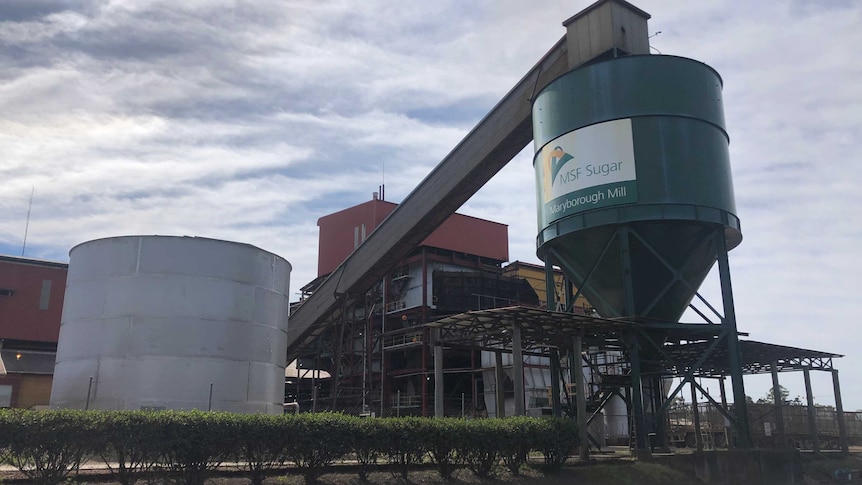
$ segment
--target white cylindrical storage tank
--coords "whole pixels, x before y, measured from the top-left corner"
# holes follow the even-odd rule
[[[207,409],[246,413],[282,413],[291,264],[281,257],[247,244],[193,237],[129,236],[95,240],[72,247],[51,397],[52,408],[127,409]]]

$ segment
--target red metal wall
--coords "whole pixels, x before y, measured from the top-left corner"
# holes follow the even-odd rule
[[[0,256],[0,290],[11,290],[15,293],[10,296],[0,294],[0,338],[57,343],[58,338],[67,274],[67,266],[61,263],[43,262],[28,259]],[[52,282],[46,309],[39,309],[43,285],[46,280]]]
[[[322,217],[318,220],[319,236],[318,276],[330,273],[353,252],[354,247],[356,228],[359,227],[359,238],[361,242],[361,227],[364,223],[366,237],[396,208],[398,204],[380,200],[372,200],[344,210]],[[458,214],[454,214],[427,238],[423,241],[422,245],[475,255],[501,261],[508,261],[508,234],[506,225],[486,220]]]

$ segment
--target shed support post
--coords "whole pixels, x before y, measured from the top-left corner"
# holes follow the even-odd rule
[[[517,416],[525,416],[525,397],[524,384],[523,361],[522,343],[521,338],[521,330],[517,322],[513,322],[512,327],[512,345],[513,367],[513,375],[512,375],[514,386],[514,414]]]
[[[444,417],[444,387],[443,364],[443,348],[440,339],[440,329],[432,329],[432,340],[434,348],[434,405],[435,417],[439,418]]]
[[[776,430],[778,434],[780,448],[783,448],[787,446],[787,442],[783,417],[783,399],[780,392],[781,388],[778,377],[777,362],[773,361],[771,365],[771,370],[773,389],[773,393],[775,410]]]
[[[579,456],[582,462],[586,462],[589,457],[589,438],[587,426],[586,403],[586,386],[583,369],[582,356],[582,337],[580,335],[573,337],[572,363],[575,380],[576,390],[576,412],[580,445],[580,451]]]
[[[842,454],[846,457],[849,453],[845,417],[843,409],[843,405],[841,396],[838,371],[833,369],[831,372],[832,376],[837,420],[839,435],[839,446]]]
[[[810,377],[810,370],[808,366],[804,366],[803,369],[804,380],[806,392],[807,406],[807,410],[809,425],[809,434],[812,441],[812,450],[816,453],[820,451],[820,448],[818,438],[818,430],[816,416],[816,409],[814,404],[813,395]]]
[[[701,453],[703,450],[703,441],[701,431],[701,426],[699,412],[697,402],[697,391],[693,375],[690,382],[690,386],[692,403],[693,421],[695,437],[696,451]]]
[[[664,452],[670,452],[667,448],[667,416],[666,411],[662,411],[666,400],[666,396],[664,390],[663,380],[660,376],[650,377],[653,399],[653,432],[655,435],[650,447],[656,447],[660,449]]]
[[[562,409],[560,398],[560,380],[561,369],[559,351],[558,349],[550,349],[550,363],[551,385],[551,404],[553,416],[558,418],[562,416]]]
[[[496,409],[496,417],[501,418],[505,416],[505,406],[504,381],[503,360],[501,351],[495,351],[495,379]]]

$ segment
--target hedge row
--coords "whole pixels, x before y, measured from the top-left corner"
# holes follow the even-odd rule
[[[457,468],[466,468],[479,477],[493,476],[502,464],[516,476],[532,451],[542,452],[549,470],[560,467],[577,444],[577,432],[571,420],[520,418],[469,420],[450,418],[390,418],[370,419],[331,413],[287,415],[244,415],[214,412],[73,411],[69,410],[41,411],[1,410],[0,415],[0,459],[15,466],[35,484],[53,484],[61,482],[76,471],[83,461],[103,460],[117,482],[129,485],[140,479],[148,479],[167,474],[182,483],[201,485],[222,462],[240,462],[252,484],[259,484],[276,470],[292,464],[308,483],[314,483],[332,462],[344,459],[355,460],[360,480],[380,461],[390,464],[405,479],[409,470],[419,463],[432,463],[443,478],[450,478]]]

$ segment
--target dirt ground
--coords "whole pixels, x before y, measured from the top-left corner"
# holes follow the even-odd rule
[[[485,483],[493,483],[497,485],[565,485],[580,483],[594,485],[607,485],[630,484],[634,485],[671,484],[692,485],[704,483],[687,471],[676,470],[666,464],[633,460],[626,456],[606,456],[591,460],[587,465],[572,461],[556,473],[546,473],[537,465],[525,467],[521,476],[514,477],[500,467],[494,479],[483,481],[477,478],[467,469],[458,470],[452,481],[444,481],[433,468],[427,466],[410,472],[408,480],[404,480],[393,472],[386,470],[372,472],[366,482],[360,481],[355,467],[344,465],[335,466],[319,478],[319,485],[465,485]],[[843,459],[837,455],[803,453],[801,457],[804,473],[803,485],[833,484],[839,480],[862,484],[862,452]],[[116,485],[103,470],[90,469],[71,479],[72,483]],[[243,485],[251,482],[229,468],[222,468],[208,483],[215,485]],[[265,480],[267,485],[305,485],[304,479],[293,470],[286,469]],[[4,467],[0,472],[0,484],[6,485],[29,483],[20,473]]]
[[[456,472],[452,481],[444,481],[434,469],[426,467],[420,470],[411,471],[406,481],[391,471],[376,471],[371,473],[367,482],[360,481],[354,468],[343,466],[332,467],[332,471],[320,476],[319,485],[415,485],[495,483],[499,485],[560,485],[578,483],[602,485],[607,484],[698,484],[703,483],[663,465],[635,462],[628,460],[618,460],[613,463],[595,463],[585,466],[575,464],[569,465],[554,473],[545,473],[537,467],[525,466],[521,476],[515,477],[501,468],[492,480],[483,481],[475,477],[469,470],[463,469]],[[80,475],[72,479],[77,483],[114,485],[109,476],[98,470],[84,470]],[[214,485],[244,485],[250,483],[248,479],[239,476],[229,470],[223,470],[207,482]],[[290,471],[286,474],[279,474],[265,480],[266,485],[305,485],[305,480],[299,475]],[[5,484],[29,483],[19,472],[3,471],[0,475],[0,483]]]

